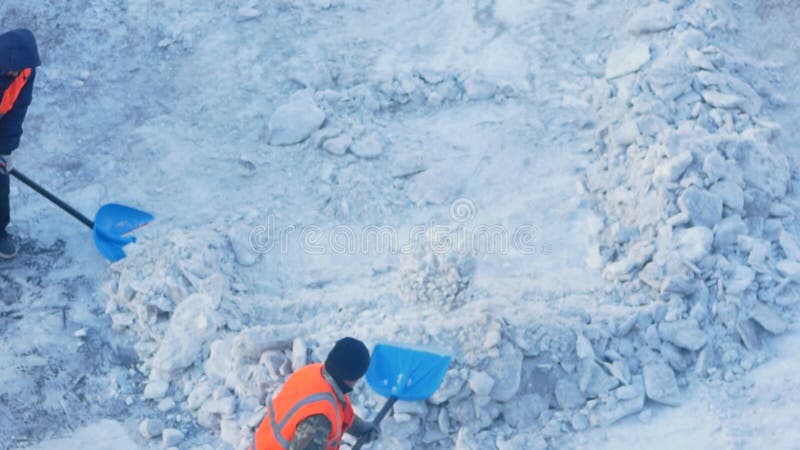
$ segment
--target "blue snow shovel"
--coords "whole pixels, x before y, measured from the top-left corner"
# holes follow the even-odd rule
[[[135,241],[135,237],[127,235],[146,225],[155,218],[150,214],[130,207],[117,204],[107,204],[101,207],[97,213],[93,222],[72,207],[15,169],[12,169],[10,173],[22,182],[58,206],[88,227],[93,230],[94,240],[99,251],[104,257],[113,262],[117,261],[125,257],[124,246]]]
[[[369,385],[377,392],[388,399],[372,423],[377,426],[388,413],[397,400],[410,401],[417,401],[426,399],[438,389],[451,361],[451,356],[434,353],[420,349],[415,349],[388,344],[377,344],[373,350],[370,365],[366,375],[366,379]],[[365,444],[364,438],[360,438],[352,449],[358,450]]]

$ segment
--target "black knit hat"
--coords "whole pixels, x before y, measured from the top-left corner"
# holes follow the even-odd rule
[[[325,362],[325,368],[328,372],[337,382],[348,381],[355,381],[361,378],[366,373],[370,363],[370,357],[369,352],[364,343],[357,339],[350,337],[346,337],[336,342],[335,346],[329,353]]]

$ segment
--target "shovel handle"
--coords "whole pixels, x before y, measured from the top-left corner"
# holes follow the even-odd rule
[[[398,398],[392,395],[386,402],[380,411],[372,422],[376,427],[383,420],[398,399]],[[352,448],[352,450],[358,450],[366,443],[364,437],[361,437]]]
[[[11,169],[10,174],[53,203],[68,213],[88,227],[93,230],[94,224],[92,221],[63,201],[15,169]]]

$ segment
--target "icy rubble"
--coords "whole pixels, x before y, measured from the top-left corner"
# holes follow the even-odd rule
[[[401,340],[446,348],[456,357],[441,387],[426,403],[398,403],[384,424],[384,448],[466,448],[482,441],[490,448],[544,448],[547,439],[556,439],[563,431],[610,423],[643,407],[646,386],[659,400],[671,391],[662,381],[666,376],[663,366],[649,385],[634,374],[639,366],[634,345],[625,337],[632,327],[653,324],[647,311],[633,316],[635,324],[625,325],[613,315],[588,314],[577,306],[592,300],[587,296],[570,299],[486,299],[470,293],[471,261],[425,247],[407,256],[396,274],[397,284],[389,287],[390,298],[403,301],[376,304],[377,313],[397,316],[390,324],[375,319],[371,312],[345,318],[352,329],[368,338],[369,344],[382,340]],[[273,301],[239,293],[235,273],[241,268],[224,232],[213,229],[172,232],[166,239],[134,246],[128,258],[113,266],[114,274],[106,287],[109,298],[107,309],[116,328],[132,332],[138,339],[139,369],[148,377],[142,396],[159,404],[169,400],[171,410],[192,414],[199,424],[217,432],[223,440],[237,447],[244,443],[263,416],[265,401],[293,371],[311,361],[321,361],[341,331],[342,320],[333,312],[317,312],[310,320],[298,322],[298,316],[277,314]],[[181,425],[169,417],[154,431],[152,423],[142,424],[142,433],[169,443],[180,441]],[[362,385],[354,394],[359,412],[370,418],[383,402]],[[695,346],[692,330],[675,330],[675,341],[682,345]],[[576,305],[570,314],[560,315],[551,300]],[[775,318],[764,315],[765,323]]]
[[[800,255],[795,238],[797,231],[790,188],[792,176],[787,157],[770,147],[778,127],[759,117],[763,105],[759,94],[726,63],[734,59],[711,44],[712,37],[702,30],[714,23],[716,11],[691,4],[676,12],[676,22],[668,5],[660,3],[635,13],[628,28],[639,35],[636,45],[623,45],[609,56],[605,80],[596,81],[591,97],[601,122],[593,150],[593,160],[582,183],[595,206],[601,226],[594,226],[594,246],[587,260],[617,285],[619,301],[648,312],[623,327],[640,367],[629,366],[629,377],[642,377],[647,399],[674,405],[680,401],[679,387],[692,372],[731,380],[765,356],[759,352],[763,335],[783,333],[795,311],[786,307],[799,295],[796,276]],[[563,386],[561,397],[571,398]],[[646,36],[641,33],[671,30]],[[619,355],[629,363],[630,355]],[[719,1],[714,8],[725,8]]]
[[[663,5],[636,14],[628,28],[635,41],[608,56],[605,77],[595,80],[590,100],[602,122],[593,151],[594,161],[582,183],[598,211],[593,262],[615,286],[606,292],[568,298],[493,298],[470,292],[470,261],[426,250],[403,257],[394,291],[384,294],[399,301],[376,305],[376,313],[400,316],[390,324],[375,323],[374,317],[347,316],[353,328],[374,341],[403,339],[420,344],[438,344],[451,350],[456,357],[440,389],[425,403],[398,403],[384,424],[383,448],[529,449],[546,447],[566,432],[607,425],[644,410],[647,400],[669,405],[681,403],[681,390],[693,375],[731,379],[760,362],[762,336],[786,331],[800,281],[800,258],[789,186],[791,175],[786,158],[769,148],[776,129],[757,116],[763,105],[757,93],[725,65],[731,58],[715,47],[702,27],[715,22],[714,12],[689,5],[674,11]],[[239,290],[236,271],[257,263],[230,233],[206,229],[172,233],[167,239],[144,244],[118,265],[107,287],[109,312],[115,328],[135,333],[141,369],[148,377],[143,396],[158,402],[169,399],[235,447],[244,442],[263,415],[265,401],[298,366],[323,359],[344,321],[329,310],[312,322],[294,323],[283,314],[264,314],[263,299],[245,295]],[[304,93],[297,106],[277,111],[270,125],[277,143],[298,142],[311,137],[316,145],[337,156],[349,152],[366,159],[382,155],[383,143],[378,136],[335,126],[320,129],[326,113],[308,115],[301,129],[279,124],[319,107]],[[385,82],[373,98],[377,109],[458,98],[477,100],[497,95],[498,89],[476,73],[458,81],[432,71]],[[440,203],[454,194],[443,171],[410,157],[392,176],[422,173],[413,180],[408,194],[416,203]],[[354,394],[359,413],[370,417],[382,403],[362,385]],[[441,189],[415,189],[414,180],[440,180]],[[336,103],[336,93],[318,92],[318,97]]]
[[[609,79],[617,78],[637,71],[649,61],[651,57],[649,47],[646,43],[637,43],[628,47],[622,48],[613,52],[609,55],[606,67],[606,77]]]
[[[633,33],[649,33],[667,30],[676,26],[675,13],[671,5],[664,3],[654,3],[648,6],[638,9],[632,16],[628,23],[628,29]]]
[[[142,436],[146,439],[151,439],[162,435],[163,427],[163,423],[156,419],[146,419],[141,422],[139,426],[139,430]]]
[[[415,252],[403,255],[400,270],[401,280],[399,284],[399,296],[410,304],[433,304],[445,311],[456,309],[464,304],[466,296],[464,292],[469,284],[469,277],[471,270],[471,261],[466,257],[456,252],[449,252],[445,253],[433,251],[431,245],[424,245]]]
[[[287,103],[277,108],[268,122],[269,132],[269,143],[273,145],[289,145],[299,143],[307,139],[312,133],[320,128],[324,122],[326,117],[325,112],[318,107],[310,92],[305,90],[294,93]]]
[[[162,443],[163,447],[167,448],[176,446],[183,440],[184,434],[180,430],[172,428],[168,428],[163,430],[162,435]]]

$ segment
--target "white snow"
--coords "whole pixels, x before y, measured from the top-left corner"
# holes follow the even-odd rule
[[[237,11],[237,15],[238,15],[237,19],[240,21],[252,20],[257,18],[261,16],[262,12],[258,9],[250,6],[241,6]]]
[[[129,436],[129,433],[123,424],[113,420],[105,419],[75,430],[70,437],[66,438],[49,440],[30,447],[25,447],[29,450],[70,450],[81,449],[104,450],[137,450],[141,448],[139,444]]]
[[[684,151],[673,157],[667,159],[658,165],[653,175],[653,181],[660,184],[677,181],[685,171],[693,162],[692,152]]]
[[[636,33],[647,33],[668,30],[676,25],[675,14],[672,5],[660,2],[655,2],[647,7],[638,8],[628,22],[628,27],[631,32]]]
[[[680,404],[680,393],[672,367],[661,361],[656,361],[651,363],[645,364],[643,371],[644,384],[647,397],[652,400],[661,403],[674,406]]]
[[[146,439],[151,439],[157,437],[161,435],[164,428],[163,424],[160,420],[156,419],[145,419],[140,423],[139,428],[140,434]]]
[[[183,433],[179,430],[173,428],[163,429],[162,436],[162,443],[164,447],[172,447],[178,445],[183,439]]]
[[[269,120],[269,143],[273,145],[288,145],[300,143],[306,139],[315,131],[320,128],[325,120],[326,115],[317,105],[310,92],[304,90],[293,93],[288,102],[278,107]]]
[[[338,136],[324,141],[322,148],[332,154],[337,155],[341,155],[345,154],[352,144],[353,140],[351,136],[347,133],[344,133]],[[361,151],[364,151],[362,143]]]
[[[695,224],[701,226],[713,227],[722,220],[723,212],[723,202],[720,197],[704,189],[693,186],[680,193],[677,203],[680,209],[687,214],[690,220]]]
[[[776,359],[754,369],[752,373],[733,383],[718,383],[693,387],[686,397],[687,401],[678,408],[668,407],[652,410],[652,417],[648,420],[626,420],[615,426],[578,435],[571,441],[572,446],[605,450],[646,446],[657,450],[677,448],[696,450],[712,448],[767,448],[784,449],[793,448],[800,435],[794,424],[797,419],[796,401],[800,392],[800,380],[796,377],[797,363],[790,358],[782,357],[793,354],[800,340],[796,332],[775,341]]]
[[[744,104],[744,99],[737,95],[718,92],[719,91],[705,90],[702,93],[703,99],[709,104],[714,107],[720,108],[731,109],[739,107]]]
[[[696,320],[692,319],[680,320],[672,322],[666,322],[659,324],[658,329],[661,339],[671,343],[678,347],[688,350],[695,351],[699,350],[706,344],[707,340],[699,326]]]
[[[687,437],[660,440],[687,448],[713,448],[711,439],[725,433],[737,449],[764,442],[789,447],[796,390],[790,353],[769,351],[796,328],[798,267],[796,112],[784,107],[799,100],[798,56],[779,43],[796,34],[791,7],[727,1],[619,2],[341,2],[130,2],[122,12],[115,2],[100,0],[86,8],[7,0],[0,7],[4,25],[29,23],[41,37],[43,58],[19,164],[88,213],[111,199],[152,210],[158,218],[110,269],[91,247],[85,230],[15,182],[13,232],[30,242],[14,265],[0,263],[1,397],[12,399],[7,413],[0,411],[0,435],[14,447],[76,431],[70,441],[44,441],[48,448],[102,448],[106,435],[141,449],[160,431],[159,447],[234,448],[242,445],[263,415],[266,400],[298,366],[323,359],[335,340],[347,333],[373,344],[387,339],[447,350],[454,358],[441,389],[426,402],[399,403],[383,423],[384,437],[374,448],[573,448],[604,435],[609,447],[659,437],[663,430],[687,430]],[[384,402],[362,382],[352,396],[359,414],[371,418]],[[782,366],[773,385],[758,371]],[[677,405],[683,416],[674,416],[658,404]],[[749,395],[761,417],[747,416]],[[126,423],[104,422],[80,428],[108,416]]]
[[[690,262],[696,263],[707,255],[711,249],[712,243],[714,240],[714,234],[711,229],[703,226],[695,226],[682,231],[678,238],[678,251],[684,259]]]
[[[368,159],[377,157],[383,153],[385,145],[377,135],[367,135],[356,140],[348,147],[356,156]]]
[[[606,65],[605,74],[606,78],[612,79],[636,72],[644,66],[650,59],[650,52],[649,45],[645,43],[636,43],[616,50],[609,54]]]

